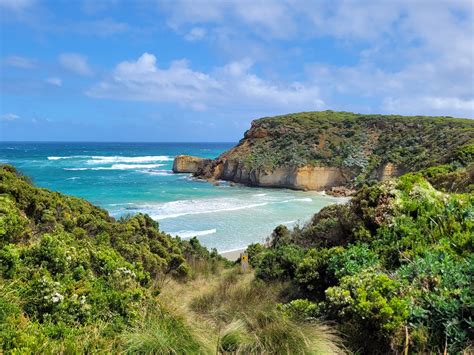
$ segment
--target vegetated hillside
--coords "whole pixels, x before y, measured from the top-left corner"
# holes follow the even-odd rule
[[[83,200],[35,187],[12,167],[0,165],[0,353],[101,353],[184,354],[247,353],[337,353],[341,351],[339,338],[326,326],[289,319],[276,305],[285,298],[279,292],[281,288],[278,284],[273,286],[254,282],[252,274],[241,275],[216,253],[203,248],[195,238],[185,242],[159,231],[158,226],[149,216],[140,214],[118,220],[113,219],[103,210]]]
[[[472,350],[474,338],[474,279],[474,193],[456,194],[437,190],[420,174],[410,174],[363,188],[356,193],[349,204],[328,206],[317,213],[308,224],[290,231],[284,226],[277,226],[267,247],[257,244],[250,246],[248,250],[251,264],[255,267],[257,277],[268,282],[277,280],[290,282],[288,289],[293,292],[293,300],[281,306],[288,315],[296,319],[324,319],[337,322],[351,349],[363,353],[413,352],[418,353],[454,353]],[[437,176],[433,167],[430,177]]]
[[[107,212],[81,199],[70,197],[33,186],[10,166],[1,166],[0,171],[0,334],[3,350],[15,349],[25,351],[58,351],[60,346],[67,350],[68,346],[75,347],[75,336],[85,342],[83,350],[91,351],[140,318],[147,304],[157,306],[152,295],[157,295],[167,277],[185,278],[191,273],[190,267],[185,258],[198,252],[190,243],[181,241],[159,231],[157,223],[147,216],[140,214],[117,221],[110,217]],[[198,257],[208,260],[218,259],[217,255],[208,253]]]
[[[268,185],[315,189],[323,189],[329,186],[342,185],[356,187],[408,172],[412,172],[436,165],[449,163],[466,149],[472,149],[474,142],[474,120],[443,117],[380,115],[369,115],[346,112],[323,111],[298,113],[255,120],[238,145],[216,159],[213,164],[199,172],[197,176],[220,178],[256,185]],[[339,171],[317,169],[312,176],[307,170],[311,167],[335,168]],[[323,181],[311,184],[311,179],[316,179],[323,174],[327,174]],[[292,178],[286,180],[279,175],[286,174]]]

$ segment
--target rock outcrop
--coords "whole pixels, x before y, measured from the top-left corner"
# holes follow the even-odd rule
[[[252,126],[237,145],[213,160],[182,156],[176,158],[173,171],[193,173],[195,177],[211,180],[225,180],[251,186],[280,187],[304,190],[327,190],[339,195],[350,194],[353,189],[360,186],[395,177],[407,172],[418,171],[430,166],[448,163],[454,159],[459,148],[474,141],[474,120],[439,117],[364,115],[342,112],[325,111],[323,112],[309,112],[259,119],[252,122]]]
[[[379,175],[379,180],[384,181],[389,179],[393,177],[401,175],[400,171],[399,170],[393,163],[389,162],[390,163],[385,164]]]
[[[174,173],[197,173],[204,165],[209,164],[212,160],[198,157],[184,155],[180,155],[174,158],[173,167],[172,169]]]
[[[347,175],[350,175],[350,171],[334,167],[308,166],[299,167],[293,166],[281,166],[274,169],[260,169],[248,170],[242,162],[231,159],[218,159],[202,166],[195,174],[195,176],[211,180],[216,180],[220,179],[245,184],[250,186],[273,187],[278,187],[302,190],[324,190],[336,186],[344,185],[348,183]]]

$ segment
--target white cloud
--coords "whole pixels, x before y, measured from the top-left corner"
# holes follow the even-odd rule
[[[12,113],[8,113],[1,115],[0,118],[3,121],[12,121],[16,120],[20,118],[21,117],[17,115]]]
[[[50,77],[45,79],[45,81],[49,84],[59,87],[62,86],[62,80],[60,78],[54,77]]]
[[[305,0],[229,1],[206,1],[204,6],[185,0],[178,0],[173,2],[164,1],[162,7],[168,16],[168,24],[180,34],[185,29],[200,27],[206,28],[208,34],[205,38],[232,58],[239,58],[243,55],[250,56],[267,66],[270,72],[275,70],[274,61],[281,64],[288,52],[288,44],[302,46],[303,51],[320,53],[319,41],[324,40],[323,49],[329,39],[331,44],[350,54],[352,65],[333,65],[331,56],[326,57],[327,62],[307,63],[308,75],[302,88],[324,88],[320,95],[326,103],[340,103],[344,108],[359,107],[358,101],[367,101],[371,111],[386,111],[429,114],[436,113],[474,117],[472,105],[474,98],[474,7],[471,0],[401,0],[392,2],[367,0],[357,1],[338,0],[310,2]],[[295,73],[298,69],[289,65],[287,71]]]
[[[320,97],[318,87],[313,85],[309,86],[297,82],[282,84],[268,81],[261,78],[255,74],[251,73],[252,64],[250,60],[235,61],[206,73],[192,70],[186,60],[177,60],[172,62],[168,68],[162,69],[157,66],[155,56],[145,52],[137,61],[126,61],[119,63],[109,78],[92,87],[87,93],[90,97],[160,102],[171,102],[186,106],[196,110],[203,110],[209,108],[241,109],[246,108],[295,110],[300,109],[319,109],[325,106]]]
[[[185,39],[192,42],[193,41],[197,41],[201,40],[205,37],[206,33],[206,29],[199,27],[193,27],[185,37]]]
[[[64,53],[59,56],[59,62],[64,68],[73,72],[77,74],[86,76],[91,75],[93,72],[89,65],[85,56],[75,53]]]
[[[4,59],[4,63],[9,66],[25,69],[32,69],[36,67],[36,63],[35,60],[29,58],[18,56],[10,56]]]
[[[233,26],[229,24],[233,24],[246,26],[257,32],[263,37],[287,38],[292,35],[296,29],[296,24],[292,9],[295,3],[291,1],[274,1],[252,0],[226,1],[199,1],[179,0],[171,2],[165,0],[160,2],[161,6],[168,14],[168,24],[173,28],[177,29],[188,24],[201,24],[208,23],[220,26]]]

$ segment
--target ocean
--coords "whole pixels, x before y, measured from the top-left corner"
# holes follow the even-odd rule
[[[174,156],[183,154],[214,158],[234,145],[234,143],[18,143],[0,142],[0,162],[11,164],[31,178],[37,186],[83,198],[107,210],[115,217],[142,212],[148,214],[160,224],[160,228],[168,233],[186,238],[197,236],[203,245],[223,252],[243,248],[254,242],[263,242],[277,225],[282,224],[292,227],[305,222],[316,212],[325,206],[342,201],[318,192],[306,192],[283,189],[269,189],[233,186],[223,182],[218,186],[192,178],[189,174],[173,174],[171,170]]]

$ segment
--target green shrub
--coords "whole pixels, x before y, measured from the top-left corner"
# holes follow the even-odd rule
[[[298,264],[301,260],[304,254],[303,250],[295,246],[282,246],[275,249],[269,249],[263,253],[259,264],[256,270],[256,275],[263,280],[286,280],[294,277]]]
[[[273,280],[289,280],[294,300],[281,306],[284,313],[296,319],[322,318],[336,321],[347,336],[352,348],[370,353],[385,351],[403,351],[406,345],[412,352],[441,352],[445,349],[458,353],[469,346],[472,335],[473,294],[472,281],[474,274],[474,194],[458,194],[438,191],[420,174],[405,174],[400,178],[360,189],[347,206],[334,206],[321,210],[308,224],[291,232],[285,239],[285,247],[275,246],[263,251],[256,267],[258,277]],[[298,258],[290,258],[288,251],[298,249]],[[452,168],[440,167],[430,171],[435,174]]]
[[[198,264],[212,265],[216,270],[226,265],[215,251],[209,252],[195,240],[185,242],[159,231],[158,224],[147,215],[139,214],[116,221],[103,210],[94,206],[83,200],[66,196],[43,189],[36,188],[9,166],[0,166],[0,307],[0,352],[33,352],[41,349],[48,353],[66,352],[79,353],[97,350],[108,352],[117,349],[121,332],[137,322],[147,305],[160,290],[170,276],[184,281],[193,272],[186,258],[193,262],[192,268]],[[162,327],[172,323],[168,318],[164,317]],[[166,348],[166,341],[178,343],[179,338],[163,340]]]

